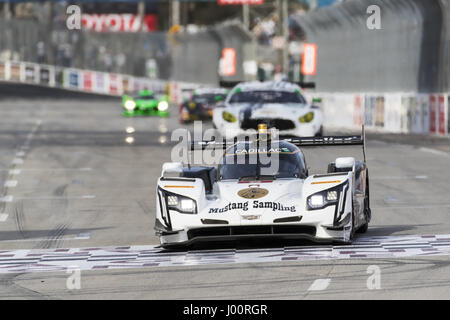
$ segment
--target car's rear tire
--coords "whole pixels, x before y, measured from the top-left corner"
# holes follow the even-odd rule
[[[366,233],[368,229],[370,220],[371,220],[371,213],[369,197],[369,181],[368,172],[367,170],[366,185],[366,193],[364,201],[364,213],[366,222],[356,231],[359,233]]]
[[[323,127],[322,125],[320,129],[315,135],[317,137],[322,137],[323,135]]]

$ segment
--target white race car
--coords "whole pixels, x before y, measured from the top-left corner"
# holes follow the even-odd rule
[[[257,125],[261,123],[266,123],[269,127],[273,127],[279,130],[281,135],[302,137],[317,136],[322,136],[323,132],[323,116],[321,110],[316,106],[310,105],[302,95],[300,86],[287,82],[263,82],[256,81],[250,82],[240,83],[231,90],[221,108],[215,108],[213,115],[213,122],[214,126],[224,138],[233,138],[242,134],[256,133]]]
[[[255,139],[236,142],[230,145],[226,142],[206,141],[192,142],[193,149],[221,148],[225,151],[219,167],[185,167],[182,163],[172,162],[163,164],[162,175],[158,181],[156,197],[157,201],[155,229],[162,247],[177,247],[203,241],[241,240],[250,237],[276,237],[284,239],[307,239],[316,241],[349,243],[357,230],[364,233],[367,229],[371,216],[369,201],[369,178],[365,160],[357,161],[352,157],[338,158],[328,165],[328,173],[316,175],[309,175],[303,152],[299,147],[306,146],[323,146],[362,145],[364,151],[364,136],[342,136],[299,138],[291,138],[283,140],[275,140],[262,131]],[[277,165],[272,166],[276,158]]]

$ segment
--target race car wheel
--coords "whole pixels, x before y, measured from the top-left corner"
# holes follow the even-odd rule
[[[369,198],[369,183],[368,174],[367,172],[366,185],[366,193],[364,201],[364,210],[365,218],[366,222],[356,231],[359,233],[363,233],[367,232],[370,220],[371,220],[371,212]]]
[[[322,125],[320,129],[315,135],[317,137],[322,137],[323,135],[323,127]]]

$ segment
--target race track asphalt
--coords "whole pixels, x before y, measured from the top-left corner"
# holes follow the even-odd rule
[[[172,146],[171,132],[179,127],[176,107],[170,118],[125,118],[121,116],[120,99],[103,97],[50,97],[9,96],[6,91],[0,99],[0,299],[296,299],[450,299],[450,255],[422,255],[334,259],[308,259],[269,261],[259,259],[241,262],[196,264],[184,259],[189,253],[177,253],[181,263],[177,266],[152,265],[117,269],[81,270],[81,289],[69,289],[66,284],[69,274],[65,271],[1,272],[2,268],[10,268],[9,253],[16,256],[67,248],[127,248],[131,246],[145,246],[151,248],[159,244],[153,230],[155,211],[155,187],[163,162],[170,160]],[[403,236],[444,236],[450,234],[450,205],[449,186],[450,140],[446,138],[426,138],[410,135],[397,136],[369,133],[367,148],[373,218],[368,233],[357,236],[361,240],[386,236],[392,241]],[[326,164],[344,151],[325,151],[326,157],[314,151],[306,152],[311,170],[326,170]],[[380,270],[379,288],[369,289],[367,283],[373,269]],[[252,245],[251,250],[265,252],[272,244]],[[330,247],[311,244],[298,244],[316,250]],[[274,244],[278,251],[287,252],[290,248]],[[128,127],[134,128],[135,132],[126,133]]]

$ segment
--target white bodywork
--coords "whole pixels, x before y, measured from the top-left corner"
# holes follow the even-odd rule
[[[359,227],[368,222],[364,212],[365,172],[358,175],[359,179],[355,182],[355,160],[351,158],[337,159],[336,164],[351,166],[348,172],[340,172],[321,175],[312,175],[305,179],[295,178],[290,178],[262,181],[245,181],[233,180],[213,181],[212,191],[207,194],[204,181],[200,178],[185,178],[180,175],[176,176],[172,174],[178,171],[179,165],[165,165],[169,172],[162,171],[162,177],[158,180],[157,201],[156,226],[157,233],[163,246],[189,243],[194,239],[189,234],[190,230],[202,230],[213,227],[224,227],[228,228],[250,226],[264,226],[270,228],[272,234],[266,236],[285,236],[283,232],[276,234],[272,232],[279,227],[294,226],[300,228],[295,232],[290,231],[286,236],[294,239],[296,235],[313,240],[330,242],[335,241],[350,242],[352,233]],[[167,194],[176,194],[195,200],[197,207],[197,213],[190,214],[168,209],[166,200]],[[309,197],[322,191],[332,189],[338,186],[343,187],[337,192],[338,198],[335,204],[318,209],[311,209],[307,203]],[[253,198],[243,197],[241,192],[255,191],[260,196]],[[221,234],[221,239],[232,238],[233,234],[227,235]],[[262,196],[261,190],[265,190],[266,194]],[[240,235],[237,230],[235,235]],[[304,233],[302,227],[306,227]]]
[[[230,103],[230,100],[237,91],[243,92],[254,91],[267,91],[296,92],[300,95],[301,89],[298,85],[286,82],[257,82],[241,83],[231,90],[227,97],[223,108],[215,108],[213,115],[213,123],[222,136],[228,138],[232,138],[242,134],[252,134],[256,130],[243,127],[244,116],[257,122],[271,121],[275,120],[290,121],[289,129],[276,128],[280,130],[279,135],[306,137],[319,135],[322,133],[323,117],[321,110],[307,103],[268,103],[264,104],[250,103]],[[300,122],[299,119],[311,112],[315,115],[310,122]],[[232,114],[237,120],[233,122],[225,120],[223,115],[226,112]]]

